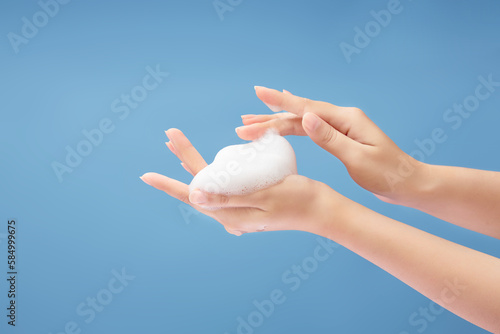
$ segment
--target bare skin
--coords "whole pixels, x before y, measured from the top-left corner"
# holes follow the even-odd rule
[[[264,87],[256,87],[256,95],[274,111],[284,110],[288,112],[269,115],[246,115],[242,116],[244,126],[237,128],[237,133],[242,139],[251,140],[259,136],[269,128],[273,128],[283,135],[307,135],[317,144],[338,158],[345,166],[355,182],[382,200],[391,203],[412,207],[454,224],[500,239],[500,172],[495,172],[456,167],[431,165],[419,162],[404,152],[386,135],[358,108],[339,107],[329,103],[311,100],[293,95],[286,91],[282,92]]]
[[[297,175],[288,176],[281,183],[251,194],[230,197],[202,192],[198,190],[189,193],[188,185],[157,173],[147,173],[141,177],[144,182],[190,205],[197,210],[213,218],[222,224],[228,232],[237,235],[244,233],[261,231],[298,230],[313,233],[329,238],[353,251],[391,274],[455,314],[489,331],[500,332],[500,286],[497,281],[500,276],[500,260],[496,258],[448,241],[381,215],[341,195],[323,183]],[[184,135],[176,128],[166,132],[170,139],[167,146],[180,160],[186,170],[194,176],[207,165],[205,161]],[[216,210],[209,210],[208,207],[220,207]]]

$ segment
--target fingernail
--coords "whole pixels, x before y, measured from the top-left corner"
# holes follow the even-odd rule
[[[198,204],[205,203],[207,200],[206,196],[202,192],[198,190],[194,190],[194,191],[190,193],[189,198],[190,202],[194,204]]]
[[[239,126],[241,127],[236,127],[235,130],[236,133],[239,133],[237,132],[246,126]]]
[[[272,105],[264,102],[268,108],[274,112],[283,111],[281,110],[283,109],[278,106]],[[254,86],[255,90],[259,89],[271,91],[274,89],[266,88],[268,87],[258,86]]]
[[[284,89],[283,88],[283,93],[290,95],[294,95],[292,93]]]
[[[241,118],[244,119],[249,119],[254,117],[257,115],[250,114],[248,115],[241,115]]]
[[[313,132],[317,129],[320,124],[320,122],[319,117],[312,113],[306,113],[303,117],[303,124],[305,128],[308,132]]]
[[[147,173],[141,176],[140,177],[141,180],[145,183],[149,185],[151,185],[149,181],[148,182],[147,177],[145,177]]]
[[[177,154],[175,148],[172,143],[171,141],[169,142],[167,142],[165,143],[168,148],[173,152],[171,153]]]
[[[186,163],[181,162],[181,165],[188,173],[193,174],[189,167],[185,164]]]
[[[271,105],[267,103],[265,103],[266,105],[271,111],[276,112],[283,111],[281,110],[283,109],[278,106]]]
[[[170,130],[166,130],[165,133],[166,135],[169,139],[171,142],[171,139],[168,132]]]

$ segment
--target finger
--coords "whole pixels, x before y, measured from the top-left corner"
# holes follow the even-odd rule
[[[177,129],[173,128],[166,131],[166,134],[170,140],[170,143],[175,151],[177,156],[186,166],[195,176],[200,170],[204,168],[207,164],[203,158],[183,133]]]
[[[250,125],[256,123],[260,123],[268,121],[274,119],[278,116],[278,118],[280,114],[273,114],[269,115],[255,115],[251,117],[243,117],[247,115],[242,116],[242,123],[245,125]]]
[[[283,112],[281,113],[270,114],[258,115],[242,115],[242,121],[244,125],[250,125],[256,123],[260,123],[268,121],[274,119],[291,117],[295,118],[299,117],[295,115],[287,112]]]
[[[166,145],[172,153],[178,157],[177,153],[172,143],[171,142],[167,142],[165,143]]]
[[[257,208],[259,209],[263,207],[264,197],[262,191],[258,191],[250,194],[244,195],[226,195],[204,192],[198,189],[194,189],[189,195],[189,200],[191,204],[198,205],[202,207],[219,208]]]
[[[349,111],[351,108],[340,107],[329,103],[311,100],[301,97],[260,86],[256,86],[255,88],[258,98],[262,100],[271,110],[276,111],[285,110],[296,115],[301,117],[307,112],[313,112],[329,123],[344,134],[348,134],[351,127],[351,117]]]
[[[196,175],[189,169],[185,163],[181,162],[181,166],[189,173],[194,176]]]
[[[179,200],[188,204],[191,204],[188,198],[189,196],[189,189],[188,185],[174,179],[165,176],[160,174],[149,172],[140,177],[142,181],[151,186],[159,190],[163,191],[169,195]]]
[[[225,226],[224,227],[228,233],[232,234],[236,236],[241,236],[243,233],[240,231],[231,229]]]
[[[140,177],[142,181],[151,186],[166,193],[167,194],[191,206],[196,210],[208,216],[218,220],[216,215],[218,213],[212,210],[208,210],[200,206],[192,204],[189,200],[189,186],[181,182],[163,175],[155,173],[147,173]]]
[[[241,115],[242,120],[253,118],[254,117],[259,115],[251,114],[244,114],[246,115]]]
[[[357,154],[363,148],[363,144],[355,141],[342,133],[338,131],[314,113],[306,113],[302,120],[303,127],[308,136],[317,144],[341,160],[344,164],[348,164]]]
[[[268,129],[273,129],[277,131],[281,136],[292,135],[304,136],[306,134],[302,126],[302,121],[300,117],[288,117],[284,118],[279,118],[273,119],[269,121],[261,123],[256,123],[236,128],[236,132],[239,137],[244,140],[255,140],[263,136]]]

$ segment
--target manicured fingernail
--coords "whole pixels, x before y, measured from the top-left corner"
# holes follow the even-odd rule
[[[194,191],[190,193],[189,198],[190,202],[194,204],[201,204],[206,202],[207,200],[206,196],[202,192],[198,190],[194,190]]]
[[[236,127],[235,130],[236,133],[239,133],[237,132],[246,126],[239,126],[241,127]]]
[[[290,95],[294,95],[292,93],[284,89],[283,88],[283,93]]]
[[[167,142],[165,143],[167,147],[171,150],[172,153],[177,154],[176,151],[175,147],[173,146],[172,142]]]
[[[249,119],[254,117],[257,115],[249,114],[247,115],[241,115],[241,118],[244,119]]]
[[[170,138],[169,131],[171,129],[165,131],[166,136],[170,139],[169,140],[171,141],[171,136]]]
[[[181,165],[188,173],[193,174],[191,170],[189,168],[185,163],[181,162]]]
[[[278,106],[272,105],[264,102],[268,107],[268,108],[274,112],[283,111],[281,110],[283,109]],[[254,87],[257,92],[257,89],[263,90],[272,91],[272,89],[266,87],[260,86],[254,86]]]
[[[151,185],[147,178],[146,174],[148,173],[145,174],[141,176],[140,175],[140,179],[144,182],[149,185]]]
[[[320,122],[319,117],[312,113],[306,113],[303,117],[303,124],[306,130],[310,132],[314,132],[318,127],[320,124]]]
[[[266,105],[271,111],[276,112],[283,111],[281,110],[283,109],[278,106],[271,105],[267,103],[265,103]]]

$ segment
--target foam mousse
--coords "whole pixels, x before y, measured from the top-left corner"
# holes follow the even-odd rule
[[[257,140],[244,144],[227,146],[218,152],[213,162],[200,171],[193,179],[189,186],[189,190],[199,189],[208,192],[229,195],[236,195],[250,193],[270,186],[280,182],[288,175],[297,174],[295,152],[287,140],[272,130],[268,130],[264,135]]]

